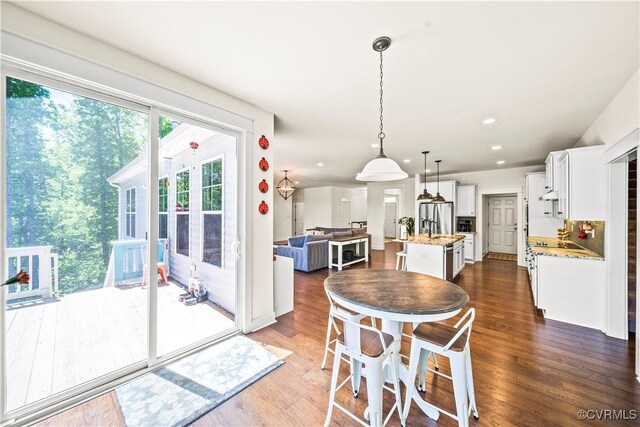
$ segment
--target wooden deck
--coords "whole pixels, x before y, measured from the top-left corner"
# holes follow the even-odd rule
[[[130,365],[146,358],[146,291],[137,286],[124,288],[102,288],[75,293],[58,298],[33,303],[9,305],[6,312],[7,328],[7,401],[9,411]],[[184,292],[179,286],[171,285],[158,287],[158,354],[163,355],[187,345],[233,327],[234,321],[215,309],[213,304],[205,303],[187,306],[178,301],[178,295]]]

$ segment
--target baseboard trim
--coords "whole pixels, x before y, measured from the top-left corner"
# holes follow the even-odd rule
[[[258,318],[252,320],[251,325],[249,329],[250,332],[254,332],[265,327],[270,325],[276,323],[275,312],[271,312]]]

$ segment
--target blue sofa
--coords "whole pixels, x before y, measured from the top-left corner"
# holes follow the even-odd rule
[[[327,234],[323,235],[308,235],[289,237],[287,246],[279,246],[275,249],[277,255],[293,258],[294,262],[294,269],[301,271],[308,272],[314,271],[323,268],[327,268],[329,264],[328,255],[328,240],[334,237],[332,234]]]

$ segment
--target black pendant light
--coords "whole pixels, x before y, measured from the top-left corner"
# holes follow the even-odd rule
[[[439,167],[441,160],[436,160],[437,168],[437,193],[435,197],[433,199],[432,203],[439,204],[445,203],[446,201],[444,197],[440,195],[439,190]]]
[[[422,153],[424,156],[424,164],[425,176],[424,189],[422,193],[418,196],[417,200],[420,201],[429,201],[433,200],[433,196],[427,191],[427,172],[426,168],[427,162],[426,158],[429,151],[423,151]]]

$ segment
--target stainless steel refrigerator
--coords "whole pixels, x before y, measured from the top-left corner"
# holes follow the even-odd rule
[[[429,232],[429,225],[431,225],[431,230],[432,234],[454,234],[455,230],[454,223],[454,202],[448,202],[437,204],[426,202],[428,203],[421,203],[419,210],[419,233],[426,234]]]

